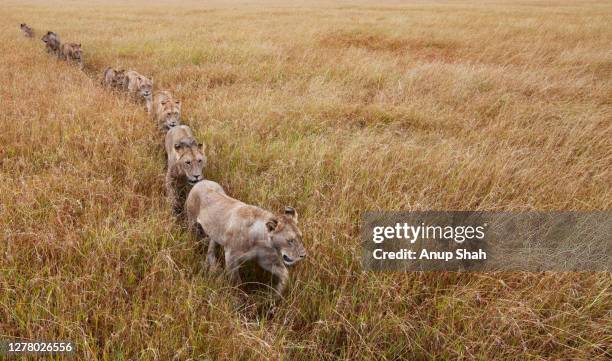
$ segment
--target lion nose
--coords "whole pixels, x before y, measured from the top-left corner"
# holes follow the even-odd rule
[[[199,175],[194,175],[194,177],[196,181],[200,179],[201,176]]]

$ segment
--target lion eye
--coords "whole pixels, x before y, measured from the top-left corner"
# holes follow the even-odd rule
[[[202,159],[199,159],[198,162],[201,163],[202,163]]]
[[[189,165],[193,162],[189,161],[184,162],[188,165]]]
[[[294,240],[292,239],[291,239],[287,242],[291,245],[295,244],[294,243]]]

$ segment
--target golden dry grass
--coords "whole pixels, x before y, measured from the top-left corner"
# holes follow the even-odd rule
[[[472,359],[610,359],[612,282],[611,274],[465,274],[443,273],[380,274],[364,272],[360,266],[359,222],[363,210],[611,210],[612,165],[612,5],[605,1],[390,2],[271,2],[263,3],[179,2],[80,2],[62,1],[5,2],[0,9],[1,66],[0,77],[0,339],[14,338],[74,340],[83,360],[230,360],[253,359],[321,360]],[[122,94],[103,89],[92,75],[108,65],[132,68],[155,79],[157,89],[170,89],[182,99],[184,119],[208,145],[210,166],[204,173],[236,198],[274,210],[290,203],[298,209],[310,258],[294,270],[285,300],[268,319],[242,309],[239,293],[220,278],[201,272],[195,240],[174,222],[163,194],[164,155],[152,119]],[[40,33],[49,29],[58,32],[63,40],[83,42],[86,73],[44,54]],[[22,37],[17,26],[26,21],[39,33],[34,41]]]

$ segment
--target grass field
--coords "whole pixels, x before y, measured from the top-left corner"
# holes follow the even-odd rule
[[[73,340],[82,360],[283,360],[610,359],[612,352],[612,276],[608,273],[535,273],[475,274],[439,273],[381,274],[361,270],[359,229],[363,210],[612,210],[612,2],[580,1],[234,2],[87,2],[59,1],[7,1],[0,8],[0,110],[0,338]],[[153,121],[123,94],[104,89],[98,82],[106,65],[130,68],[154,78],[156,89],[170,89],[183,101],[183,119],[208,146],[207,178],[218,182],[234,197],[275,211],[292,204],[298,211],[309,257],[292,271],[285,299],[269,318],[259,318],[242,304],[240,294],[223,279],[203,272],[194,238],[174,221],[163,192],[165,156]],[[83,43],[85,72],[46,55],[40,38],[45,30],[55,30],[63,40]],[[18,31],[21,21],[32,25],[37,33],[32,41]]]

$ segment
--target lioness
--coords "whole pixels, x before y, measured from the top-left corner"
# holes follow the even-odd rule
[[[134,96],[138,101],[144,100],[146,105],[147,112],[151,113],[152,103],[152,96],[153,80],[147,78],[135,71],[131,70],[125,73],[124,88],[126,90]]]
[[[180,120],[181,104],[180,100],[174,98],[170,92],[166,91],[160,91],[162,92],[157,92],[154,98],[155,115],[159,128],[163,130],[167,130],[180,124]]]
[[[26,37],[32,38],[34,35],[33,30],[31,27],[24,23],[20,23],[20,28],[24,34],[25,38]]]
[[[45,47],[48,53],[55,53],[59,58],[60,54],[60,40],[59,36],[55,33],[51,31],[49,31],[40,39],[45,43]]]
[[[203,179],[202,173],[207,161],[205,154],[205,146],[201,143],[197,142],[190,128],[185,125],[181,125],[172,128],[166,133],[165,140],[165,147],[167,154],[167,170],[165,182],[167,195],[175,213],[180,214],[182,213],[181,205],[183,204],[187,194],[192,185]]]
[[[185,204],[185,209],[189,227],[194,230],[198,224],[209,238],[209,243],[206,260],[209,269],[213,270],[217,268],[215,253],[216,246],[220,245],[224,248],[226,270],[234,282],[240,282],[239,268],[242,263],[253,260],[260,266],[280,279],[274,287],[278,295],[282,294],[288,279],[288,267],[298,262],[306,256],[306,252],[302,242],[302,232],[297,228],[298,218],[295,208],[287,207],[281,214],[274,214],[261,208],[247,204],[227,196],[219,184],[207,180],[203,180],[195,185],[189,194]]]
[[[112,88],[119,88],[123,87],[125,75],[125,71],[123,69],[117,70],[107,66],[103,73],[103,78],[102,83]]]
[[[83,68],[82,49],[80,43],[63,43],[60,47],[60,59],[68,61],[73,61],[77,63],[81,69]]]

